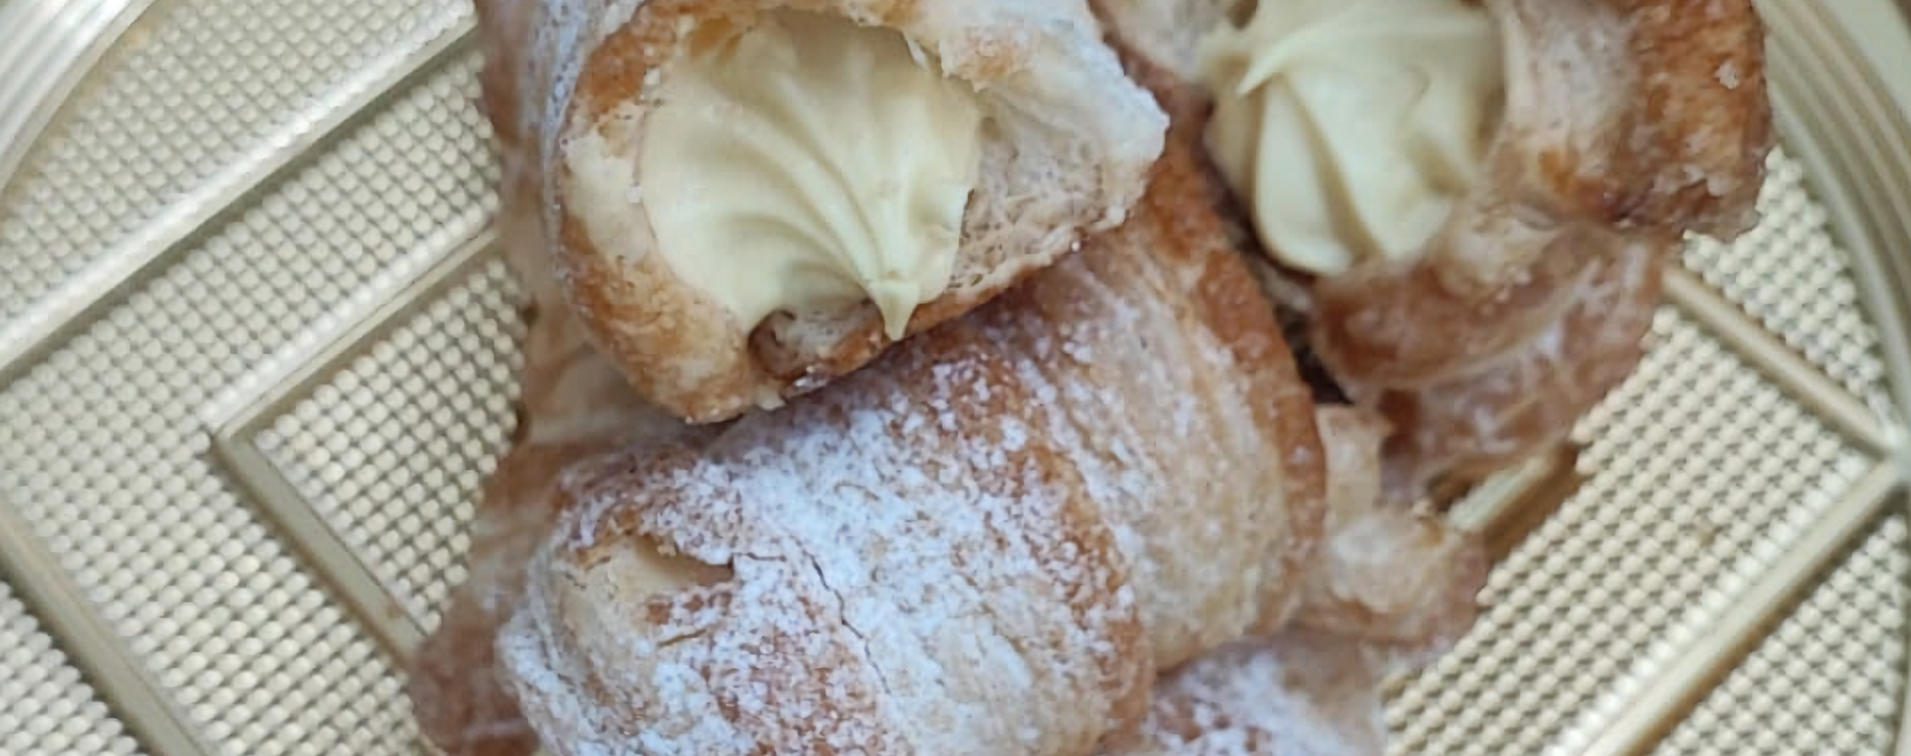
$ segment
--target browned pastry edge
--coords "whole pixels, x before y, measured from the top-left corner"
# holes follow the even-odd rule
[[[1765,161],[1776,140],[1766,75],[1765,30],[1753,0],[1601,0],[1630,24],[1629,53],[1638,66],[1622,142],[1610,146],[1611,156],[1605,159],[1561,152],[1550,154],[1545,162],[1566,194],[1579,196],[1583,206],[1601,211],[1594,216],[1623,228],[1672,229],[1731,239],[1756,222],[1755,201],[1763,184]]]
[[[556,744],[605,744],[640,725],[656,743],[706,743],[711,731],[761,747],[829,751],[835,743],[944,743],[909,723],[933,720],[913,655],[930,654],[944,671],[976,666],[938,637],[948,629],[906,617],[968,615],[970,602],[1027,604],[1012,614],[971,617],[1040,662],[1025,703],[949,692],[950,705],[1033,712],[1059,707],[1042,738],[1068,751],[1116,743],[1140,720],[1159,648],[1174,662],[1284,619],[1297,594],[1303,563],[1320,531],[1323,456],[1310,404],[1264,294],[1212,215],[1213,192],[1191,155],[1176,147],[1156,171],[1154,192],[1128,225],[1093,240],[1088,249],[974,314],[911,340],[853,375],[778,412],[742,419],[711,445],[661,456],[627,455],[572,485],[580,505],[533,571],[530,603],[503,636],[504,658],[533,722]],[[652,549],[728,569],[731,577],[681,593],[647,594],[616,572],[630,550]],[[1211,587],[1240,598],[1213,608],[1227,618],[1160,647],[1144,626],[1108,613],[1129,599],[1140,616],[1169,617],[1148,608]],[[706,711],[647,682],[658,664],[703,671],[694,695],[727,700],[727,679],[761,680],[782,704],[743,694],[733,710]],[[1239,569],[1217,570],[1205,547],[1175,547],[1180,532],[1253,545]],[[873,645],[854,619],[899,613],[890,633],[921,633],[923,640]],[[1071,596],[1066,633],[1030,632],[1061,595]],[[977,541],[959,522],[979,514],[1001,531],[995,541]],[[821,584],[777,564],[810,561]],[[619,658],[628,643],[667,657]],[[812,618],[751,616],[773,606]],[[830,686],[808,680],[831,658]],[[1026,552],[1042,559],[1034,574],[1016,565]],[[1136,525],[1175,512],[1165,531]],[[765,656],[755,649],[787,647],[802,654]],[[913,572],[955,569],[948,581]],[[1064,542],[1023,552],[1058,532]],[[1207,510],[1232,524],[1214,531]],[[864,521],[832,525],[850,510]],[[1084,631],[1106,641],[1065,640]],[[1104,376],[1111,364],[1136,372]],[[1170,564],[1134,563],[1165,554]],[[823,555],[852,548],[855,558]]]
[[[1080,35],[1075,22],[1092,23],[1085,7],[1005,5],[985,20],[927,11],[917,0],[647,0],[586,54],[568,112],[538,114],[543,129],[542,159],[550,163],[575,124],[596,124],[619,104],[641,102],[669,61],[725,41],[765,12],[783,8],[841,14],[856,22],[898,29],[925,49],[939,50],[946,73],[969,82],[988,97],[1022,98],[990,115],[1020,114],[1029,95],[1079,97],[1048,93],[1029,72],[1038,66],[1074,72],[1105,96],[1102,122],[1075,130],[1051,129],[1045,133],[1118,138],[1118,146],[1076,144],[1076,136],[1055,137],[1057,144],[1024,143],[1033,129],[1019,128],[1015,142],[996,146],[985,137],[985,174],[974,195],[966,225],[958,264],[973,252],[987,270],[970,270],[912,313],[906,332],[919,333],[984,303],[1077,247],[1083,230],[1101,229],[1120,219],[1143,185],[1144,148],[1151,160],[1162,118],[1117,70],[1097,38]],[[686,285],[655,254],[639,253],[627,261],[596,247],[579,219],[560,206],[552,219],[554,243],[568,293],[599,345],[624,370],[639,394],[694,422],[716,422],[774,406],[856,369],[891,345],[875,307],[867,302],[825,313],[777,313],[758,324],[738,325],[710,298]],[[1050,172],[1074,182],[1049,186],[1042,202],[1024,201],[1033,170],[1052,153],[1068,156]],[[550,65],[549,61],[503,59],[504,64]]]
[[[1327,476],[1322,438],[1316,423],[1312,390],[1301,378],[1292,352],[1275,317],[1275,308],[1230,237],[1221,213],[1227,199],[1218,178],[1195,145],[1197,121],[1181,121],[1172,90],[1154,89],[1149,79],[1143,79],[1177,118],[1169,133],[1170,145],[1157,166],[1149,194],[1144,195],[1140,212],[1164,219],[1164,239],[1198,243],[1194,248],[1172,246],[1166,254],[1187,259],[1208,259],[1192,300],[1203,322],[1232,349],[1239,364],[1258,366],[1251,374],[1249,410],[1263,426],[1273,428],[1284,446],[1306,451],[1281,458],[1287,506],[1298,524],[1298,547],[1286,549],[1282,557],[1287,575],[1299,575],[1313,555],[1313,546],[1320,538],[1326,503]],[[1286,622],[1284,610],[1266,612],[1253,631],[1266,632]]]
[[[1773,136],[1764,72],[1763,28],[1751,0],[1489,0],[1513,49],[1507,120],[1490,155],[1490,181],[1465,200],[1422,258],[1406,265],[1378,262],[1317,282],[1313,346],[1352,396],[1387,413],[1400,432],[1389,469],[1394,485],[1413,489],[1445,474],[1474,475],[1523,456],[1558,437],[1636,365],[1658,292],[1659,270],[1686,232],[1730,237],[1749,226]],[[1579,92],[1585,70],[1607,73]]]

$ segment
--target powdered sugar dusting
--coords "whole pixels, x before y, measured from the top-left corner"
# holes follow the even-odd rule
[[[627,456],[567,483],[578,503],[533,567],[527,604],[503,635],[499,649],[531,720],[554,748],[575,753],[785,751],[836,744],[877,753],[1083,753],[1130,717],[1157,660],[1150,649],[1169,649],[1177,661],[1237,636],[1260,616],[1268,589],[1259,566],[1289,537],[1278,461],[1292,452],[1246,411],[1248,371],[1192,304],[1210,257],[1153,254],[1166,244],[1157,225],[1138,223],[1072,258],[994,306],[909,343],[862,371],[778,413],[743,419],[713,443],[660,456]],[[723,580],[658,588],[657,577],[629,554],[670,553],[732,570]],[[1247,268],[1228,257],[1244,288],[1253,291]],[[1260,337],[1278,339],[1271,315]]]
[[[1079,469],[1091,498],[1099,505],[1135,575],[1143,617],[1159,663],[1170,666],[1242,633],[1262,614],[1262,557],[1277,548],[1286,526],[1279,472],[1280,441],[1239,408],[1251,400],[1237,377],[1241,369],[1216,336],[1187,313],[1191,285],[1176,280],[1178,269],[1153,263],[1141,255],[1092,251],[1085,260],[1068,262],[1035,283],[1026,297],[1047,304],[1048,325],[1040,329],[1008,329],[997,338],[1010,343],[1018,375],[1034,390],[1057,439]],[[1161,245],[1142,228],[1128,228],[1138,251]]]
[[[1378,686],[1392,663],[1386,652],[1343,639],[1295,631],[1263,643],[1244,643],[1208,655],[1167,676],[1159,683],[1150,716],[1143,730],[1143,744],[1122,755],[1173,754],[1180,756],[1352,756],[1381,753],[1385,734]]]
[[[726,753],[827,742],[879,752],[973,753],[978,744],[1021,742],[1029,753],[1079,752],[1098,737],[1117,698],[1142,673],[1146,655],[1133,646],[1135,611],[1120,558],[1095,513],[1048,461],[1054,449],[1009,419],[1022,398],[977,337],[957,329],[937,349],[913,350],[783,413],[745,420],[703,451],[632,463],[625,469],[577,487],[581,503],[534,571],[530,603],[506,632],[501,648],[533,721],[561,747],[576,751]],[[702,562],[733,566],[732,581],[656,597],[624,592],[634,582],[609,555],[645,545],[645,537]]]

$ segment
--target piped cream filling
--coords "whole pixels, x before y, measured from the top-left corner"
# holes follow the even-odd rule
[[[1333,275],[1369,259],[1411,260],[1443,226],[1458,199],[1483,178],[1488,147],[1500,119],[1506,78],[1495,21],[1481,5],[1463,0],[1261,0],[1246,26],[1217,30],[1202,47],[1202,74],[1216,96],[1216,108],[1205,137],[1230,186],[1247,202],[1264,247],[1283,264],[1316,274]]]
[[[647,119],[636,174],[658,249],[675,275],[724,307],[746,331],[774,312],[832,309],[871,300],[881,313],[888,337],[901,339],[916,308],[942,294],[950,284],[967,203],[977,181],[982,115],[975,93],[966,83],[943,76],[897,32],[812,13],[779,10],[727,43],[691,56],[666,73]]]

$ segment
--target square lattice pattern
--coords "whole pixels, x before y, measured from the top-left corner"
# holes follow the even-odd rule
[[[356,122],[319,156],[296,164],[285,177],[263,188],[263,198],[199,234],[108,311],[85,323],[29,371],[0,390],[0,491],[51,549],[95,610],[209,745],[229,753],[406,753],[417,745],[397,668],[336,603],[211,456],[207,416],[220,397],[276,364],[303,358],[315,341],[478,232],[490,212],[494,175],[482,119],[474,108],[476,55],[466,53],[424,72],[414,84]]]
[[[115,756],[139,753],[137,746],[88,687],[74,667],[4,582],[0,582],[0,753],[22,756],[55,756],[61,754],[111,754]]]
[[[1672,308],[1654,319],[1654,347],[1635,376],[1584,419],[1577,435],[1587,443],[1579,462],[1588,480],[1493,572],[1484,593],[1482,618],[1452,651],[1406,684],[1389,706],[1388,718],[1398,753],[1572,752],[1609,720],[1611,709],[1698,632],[1873,462]]]
[[[155,223],[188,196],[218,184],[221,173],[245,168],[310,128],[309,122],[338,99],[359,93],[383,68],[470,18],[467,0],[333,0],[315,3],[298,0],[160,0],[96,68],[101,71],[65,105],[66,119],[49,129],[0,203],[0,261],[0,324],[23,313],[44,295]]]
[[[1905,514],[1892,514],[1880,522],[1824,576],[1819,584],[1670,735],[1661,748],[1663,753],[1724,756],[1747,753],[1812,755],[1889,752],[1896,734],[1899,702],[1904,701],[1905,619],[1911,608],[1911,557]]]
[[[1688,247],[1683,261],[1695,273],[1790,346],[1873,407],[1887,407],[1884,367],[1879,355],[1879,337],[1875,327],[1866,320],[1852,277],[1848,252],[1837,245],[1827,221],[1826,210],[1807,193],[1803,165],[1780,151],[1768,160],[1768,180],[1759,202],[1761,224],[1730,245],[1700,238]]]
[[[522,335],[514,279],[501,260],[491,259],[352,360],[258,434],[256,444],[311,506],[372,570],[420,626],[433,627],[447,589],[463,581],[466,531],[479,490],[509,438],[517,389],[518,350]]]

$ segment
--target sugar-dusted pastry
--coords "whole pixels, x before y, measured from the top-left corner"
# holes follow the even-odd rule
[[[596,476],[572,475],[565,491],[577,502],[531,565],[524,606],[501,634],[499,654],[522,708],[549,748],[560,753],[691,753],[814,752],[1069,754],[1121,742],[1142,719],[1155,672],[1285,618],[1320,521],[1322,457],[1308,396],[1254,277],[1221,236],[1202,177],[1185,156],[1169,156],[1131,221],[992,305],[907,343],[867,368],[775,413],[744,418],[711,443],[595,464]]]
[[[1385,752],[1386,731],[1382,717],[1381,684],[1388,673],[1404,665],[1399,653],[1357,639],[1297,629],[1266,639],[1247,640],[1215,651],[1164,675],[1157,683],[1148,716],[1136,742],[1107,750],[1103,756],[1369,756]]]
[[[1478,536],[1451,527],[1443,518],[1417,513],[1408,501],[1390,498],[1380,481],[1381,446],[1390,431],[1385,420],[1367,410],[1328,405],[1318,411],[1318,426],[1326,453],[1327,505],[1322,543],[1306,566],[1297,612],[1289,626],[1214,650],[1163,675],[1155,684],[1149,714],[1137,742],[1109,751],[1109,756],[1317,756],[1378,754],[1386,750],[1380,691],[1387,676],[1416,667],[1452,645],[1477,615],[1476,595],[1485,583],[1485,561]]]
[[[544,237],[565,291],[596,343],[644,397],[693,422],[722,420],[812,389],[863,364],[892,342],[968,311],[1077,247],[1083,234],[1117,225],[1142,190],[1147,170],[1160,151],[1166,120],[1147,93],[1126,79],[1084,0],[963,0],[479,0],[488,57],[486,103],[509,162],[522,161],[542,200]]]
[[[1357,408],[1325,407],[1317,413],[1325,456],[1327,515],[1323,544],[1305,564],[1302,592],[1285,598],[1298,606],[1292,626],[1255,634],[1180,665],[1154,682],[1147,716],[1135,738],[1107,741],[1109,754],[1357,754],[1377,752],[1385,734],[1379,723],[1379,686],[1385,673],[1410,666],[1446,646],[1474,614],[1473,597],[1484,577],[1475,539],[1385,499],[1378,480],[1379,447],[1386,432],[1385,421]],[[508,457],[481,509],[470,577],[423,652],[413,679],[414,704],[436,744],[451,754],[517,756],[531,752],[535,741],[512,696],[495,686],[491,647],[502,619],[517,608],[529,547],[548,533],[555,489],[509,485],[529,458],[521,451]],[[586,455],[570,460],[586,476],[604,468]],[[544,456],[546,465],[562,457]]]

